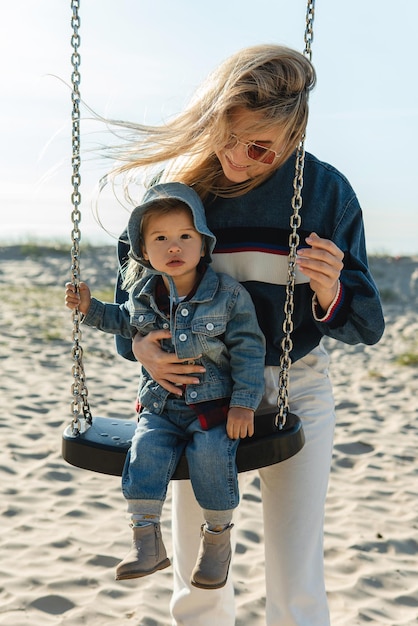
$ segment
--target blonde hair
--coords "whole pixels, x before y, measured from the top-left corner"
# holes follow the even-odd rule
[[[114,121],[109,123],[131,130],[131,146],[117,148],[115,157],[124,162],[113,171],[114,176],[131,174],[137,169],[160,164],[164,171],[161,181],[175,180],[193,186],[203,200],[210,193],[221,195],[239,195],[258,185],[272,173],[270,168],[263,174],[243,184],[226,187],[220,183],[222,168],[214,152],[225,145],[230,135],[229,128],[231,113],[239,107],[258,113],[254,130],[276,130],[285,137],[286,149],[277,161],[277,168],[286,160],[296,148],[305,133],[308,115],[308,96],[316,81],[315,71],[309,60],[300,53],[287,47],[275,45],[260,45],[243,49],[226,60],[205,80],[185,110],[166,124],[159,126],[150,126]]]

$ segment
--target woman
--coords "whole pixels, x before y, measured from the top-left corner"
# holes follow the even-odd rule
[[[295,167],[295,150],[304,134],[308,115],[308,95],[316,80],[311,63],[300,53],[281,46],[263,45],[242,50],[223,63],[205,82],[185,111],[166,125],[154,127],[126,124],[136,135],[136,143],[118,156],[127,161],[114,173],[119,174],[157,164],[162,171],[161,181],[176,180],[193,186],[204,201],[208,225],[218,239],[213,258],[214,270],[227,272],[243,283],[252,297],[267,346],[265,377],[266,391],[259,410],[267,411],[276,406],[287,274],[291,208]],[[266,626],[328,626],[329,618],[323,571],[323,516],[332,453],[334,406],[328,372],[328,357],[321,341],[324,334],[347,343],[375,344],[383,334],[384,324],[378,291],[368,269],[362,214],[355,194],[343,174],[307,153],[305,160],[302,217],[294,299],[289,408],[303,420],[306,444],[298,454],[282,463],[260,470],[264,521],[266,585]],[[195,529],[200,516],[188,481],[173,482],[174,590],[171,606],[174,626],[232,626],[235,622],[232,580],[221,590],[206,592],[191,587],[190,577],[200,542]],[[179,384],[198,384],[201,367],[174,358],[160,350],[160,340],[169,336],[168,331],[158,331],[133,341],[133,353],[157,382],[172,393],[179,394]],[[119,352],[127,357],[130,350],[120,342]],[[121,261],[127,252],[123,240],[120,245]],[[118,300],[126,297],[119,288]]]

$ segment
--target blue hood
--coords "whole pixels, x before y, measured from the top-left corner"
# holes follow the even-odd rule
[[[203,259],[205,263],[210,263],[213,250],[216,242],[216,238],[207,226],[206,222],[205,211],[201,200],[197,193],[191,188],[184,184],[176,182],[170,182],[153,186],[148,190],[144,196],[142,204],[135,208],[132,212],[129,220],[127,229],[130,245],[130,256],[144,267],[152,270],[150,264],[142,256],[141,236],[140,227],[144,212],[151,206],[163,198],[171,198],[176,199],[184,203],[190,208],[192,215],[195,229],[204,237],[206,248],[206,252]]]

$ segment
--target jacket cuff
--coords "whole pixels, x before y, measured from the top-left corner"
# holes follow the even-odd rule
[[[249,393],[243,392],[233,392],[229,405],[230,408],[235,407],[246,408],[255,411],[258,407],[261,401],[264,389],[264,385],[263,384],[260,394]]]
[[[98,300],[92,296],[89,309],[86,315],[84,315],[81,322],[89,326],[95,327],[100,321],[103,315],[104,309],[104,304]]]

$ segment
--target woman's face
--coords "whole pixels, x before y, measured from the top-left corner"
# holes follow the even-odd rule
[[[254,126],[258,126],[262,118],[261,114],[244,108],[238,108],[231,114],[230,131],[234,139],[226,146],[216,151],[216,155],[220,162],[225,177],[231,183],[242,183],[259,175],[268,173],[276,169],[278,165],[278,157],[276,156],[271,164],[249,158],[246,144],[253,143],[273,150],[279,155],[285,148],[285,140],[276,129],[259,130],[253,131]]]

